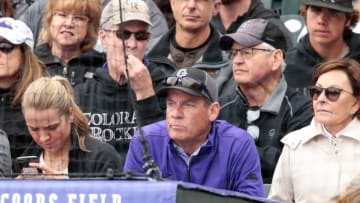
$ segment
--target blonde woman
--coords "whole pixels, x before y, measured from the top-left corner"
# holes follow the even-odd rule
[[[28,147],[22,156],[35,156],[39,157],[40,163],[31,163],[31,166],[40,169],[46,178],[65,178],[82,177],[105,176],[109,169],[119,172],[122,168],[120,161],[120,156],[112,146],[89,136],[89,128],[87,119],[81,111],[74,101],[72,88],[68,80],[59,76],[51,78],[41,78],[33,82],[26,91],[22,103],[22,108],[28,129],[34,141]]]

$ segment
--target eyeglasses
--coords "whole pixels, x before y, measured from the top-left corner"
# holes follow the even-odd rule
[[[247,114],[247,122],[248,124],[247,129],[246,131],[253,137],[255,141],[257,141],[259,137],[260,131],[259,127],[253,123],[255,121],[259,119],[260,117],[260,110],[259,108],[253,109],[254,108],[249,108],[247,111],[246,116]]]
[[[141,41],[148,40],[150,36],[150,33],[146,31],[130,32],[132,31],[124,30],[103,30],[107,32],[111,32],[115,33],[117,38],[124,40],[126,40],[130,38],[133,33],[134,35],[136,40]]]
[[[341,93],[342,92],[346,92],[352,95],[354,94],[340,88],[332,87],[324,88],[316,86],[312,86],[310,87],[309,88],[309,93],[313,100],[317,100],[318,98],[325,89],[325,95],[328,100],[332,102],[336,102],[338,99]]]
[[[68,19],[70,17],[76,25],[77,24],[84,24],[88,22],[89,21],[89,17],[84,15],[75,15],[60,11],[53,11],[52,13],[53,17],[55,17],[59,19],[64,20]]]
[[[7,54],[11,52],[16,46],[16,45],[9,43],[11,42],[5,41],[0,41],[0,51]]]
[[[238,54],[239,52],[243,59],[248,59],[254,56],[254,51],[261,51],[270,52],[275,51],[270,49],[255,48],[251,48],[245,47],[247,48],[237,49],[231,49],[228,51],[229,55],[230,60],[231,59],[235,58]]]
[[[205,85],[205,84],[189,77],[169,77],[164,80],[164,85],[167,86],[176,86],[176,85],[191,89],[197,92],[200,92],[205,96],[212,102],[214,101],[209,91]],[[203,94],[204,93],[206,94]]]
[[[194,0],[195,3],[199,3],[204,4],[212,2],[212,0]],[[180,2],[188,2],[191,0],[180,0]]]

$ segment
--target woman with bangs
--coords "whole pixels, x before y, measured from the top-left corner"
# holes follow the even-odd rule
[[[8,136],[10,144],[11,156],[13,160],[22,154],[25,148],[32,140],[26,127],[20,104],[25,90],[32,81],[42,76],[46,76],[48,75],[44,66],[37,58],[34,54],[32,49],[34,44],[33,35],[31,31],[26,24],[19,20],[15,20],[12,18],[0,18],[0,127]],[[7,176],[11,174],[4,174]]]
[[[39,39],[38,45],[35,50],[36,55],[45,63],[49,72],[52,76],[56,75],[60,75],[68,79],[73,86],[78,84],[89,78],[91,78],[95,69],[103,64],[104,60],[104,56],[92,48],[96,43],[101,11],[101,5],[99,0],[65,0],[61,1],[55,0],[49,0],[46,7],[42,28]]]

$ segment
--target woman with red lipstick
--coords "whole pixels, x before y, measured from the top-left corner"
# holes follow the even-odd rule
[[[51,75],[60,75],[67,78],[73,86],[82,82],[87,78],[91,77],[96,67],[100,67],[104,61],[103,55],[92,49],[96,43],[101,11],[101,5],[99,0],[85,0],[81,1],[75,0],[49,0],[46,7],[43,22],[41,33],[40,33],[38,45],[35,50],[36,55],[45,63]]]
[[[289,134],[282,139],[284,147],[275,171],[269,196],[269,198],[283,202],[302,202],[304,203],[329,202],[330,199],[344,191],[350,182],[360,171],[360,110],[360,64],[351,59],[341,59],[337,60],[332,60],[319,65],[315,70],[312,79],[312,86],[308,89],[313,101],[314,117],[310,125]]]

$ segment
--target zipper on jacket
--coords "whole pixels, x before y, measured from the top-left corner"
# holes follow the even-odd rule
[[[192,158],[191,156],[188,163],[186,163],[187,167],[187,176],[188,182],[191,182],[191,179],[190,166]]]
[[[73,85],[75,85],[74,79],[75,75],[75,73],[76,72],[72,71],[70,77],[70,83]]]

